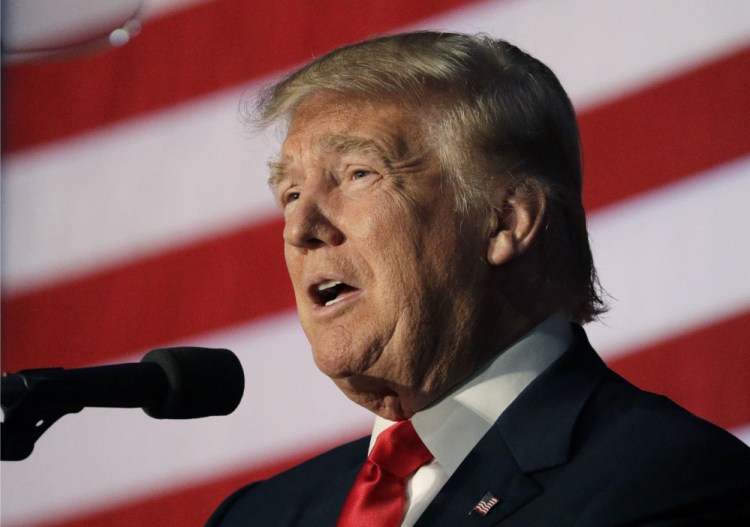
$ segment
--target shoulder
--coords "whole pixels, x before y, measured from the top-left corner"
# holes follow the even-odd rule
[[[591,480],[596,484],[590,490],[592,498],[586,514],[597,521],[612,516],[612,510],[639,518],[661,515],[672,518],[702,518],[709,523],[716,521],[725,525],[735,525],[735,514],[743,522],[750,519],[750,448],[728,432],[692,414],[665,397],[640,390],[613,374],[601,384],[582,413],[573,444],[576,451],[572,463],[598,475]]]
[[[661,461],[660,465],[670,459],[685,461],[731,459],[743,466],[750,466],[750,448],[725,430],[689,412],[666,397],[642,390],[621,377],[606,366],[590,346],[583,331],[579,329],[576,344],[557,365],[548,372],[550,377],[539,387],[536,402],[549,401],[550,395],[561,401],[559,409],[575,408],[575,414],[571,416],[571,430],[570,447],[572,451],[595,445],[606,445],[620,456],[621,461],[627,460],[637,465],[639,459],[648,464],[657,456]]]
[[[728,432],[692,414],[665,397],[644,391],[631,384],[606,367],[579,331],[577,344],[522,394],[503,422],[502,431],[517,458],[542,486],[547,503],[566,504],[562,507],[580,520],[580,525],[646,524],[648,518],[683,519],[706,518],[705,524],[737,525],[732,513],[750,526],[750,448]],[[541,465],[537,459],[551,460],[550,451],[558,451],[553,463]]]
[[[347,492],[362,463],[366,459],[369,437],[364,437],[328,451],[264,481],[255,482],[241,488],[228,497],[216,510],[207,523],[207,527],[227,527],[243,525],[302,525],[299,519],[304,517],[307,522],[319,515],[325,516],[329,511],[323,509],[326,504],[336,500],[337,495],[342,493],[341,502],[345,497]]]
[[[674,457],[687,456],[683,461],[696,460],[700,458],[716,459],[727,458],[734,459],[743,464],[750,464],[750,448],[737,438],[721,428],[691,413],[666,397],[641,390],[612,373],[606,377],[582,411],[579,434],[589,435],[591,439],[619,445],[626,452],[633,451],[634,456],[647,458],[651,455],[658,455],[662,460]]]

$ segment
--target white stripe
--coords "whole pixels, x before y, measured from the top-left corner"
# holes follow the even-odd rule
[[[34,453],[23,462],[3,463],[3,495],[2,522],[24,522],[35,524],[50,516],[60,521],[69,513],[81,514],[91,510],[116,504],[220,477],[239,469],[264,466],[286,457],[301,455],[320,445],[327,446],[341,442],[341,437],[368,434],[372,426],[372,415],[350,401],[315,367],[295,313],[287,313],[255,324],[191,340],[190,345],[230,348],[239,356],[245,370],[246,388],[242,403],[231,416],[177,421],[151,419],[138,409],[86,409],[80,413],[63,417],[37,443]],[[121,362],[139,361],[141,354]]]
[[[235,116],[241,91],[233,89],[147,118],[126,122],[52,146],[10,156],[4,160],[2,184],[3,286],[7,295],[114,264],[124,262],[274,214],[274,207],[265,186],[266,158],[278,147],[275,140],[263,137],[245,138]],[[451,18],[440,18],[424,24],[454,29],[484,30],[511,38],[548,61],[558,71],[578,106],[616,94],[618,87],[640,85],[702,57],[722,53],[750,35],[749,2],[703,2],[659,2],[608,2],[606,10],[596,0],[572,0],[565,3],[549,0],[525,2],[482,3]]]
[[[674,74],[697,63],[750,42],[750,2],[742,0],[609,0],[500,0],[484,2],[423,23],[418,26],[474,33],[485,32],[508,40],[540,59],[555,71],[578,108],[590,106]]]
[[[2,180],[3,215],[3,287],[6,294],[44,285],[50,280],[84,274],[105,265],[127,261],[271,216],[275,213],[275,206],[265,182],[271,140],[260,135],[248,141],[236,115],[241,91],[234,90],[163,113],[99,130],[56,145],[8,157]]]
[[[730,431],[733,432],[732,433],[750,447],[750,423],[745,425]]]
[[[589,331],[594,346],[607,358],[750,309],[750,281],[746,278],[750,263],[750,212],[746,203],[750,190],[750,155],[734,162],[608,208],[590,219],[590,234],[596,263],[602,283],[613,298],[611,312],[604,316],[602,323],[592,324]]]

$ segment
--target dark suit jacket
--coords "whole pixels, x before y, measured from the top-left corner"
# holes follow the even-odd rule
[[[416,526],[600,527],[605,526],[750,526],[750,449],[730,434],[698,418],[663,397],[641,391],[609,370],[590,347],[581,328],[576,328],[576,343],[540,376],[509,407],[452,476],[421,517]],[[369,438],[363,438],[328,452],[264,482],[249,485],[230,496],[211,517],[207,527],[334,526],[346,496],[367,454]],[[485,517],[471,510],[488,491],[500,499]]]

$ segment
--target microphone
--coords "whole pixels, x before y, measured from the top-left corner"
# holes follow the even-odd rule
[[[25,397],[32,397],[30,403],[37,407],[108,407],[129,408],[142,407],[149,416],[161,419],[186,419],[230,414],[238,406],[244,391],[244,374],[238,358],[229,350],[191,347],[153,349],[143,357],[140,363],[133,363],[72,369],[50,368],[22,370],[15,374],[5,374],[2,378],[2,408],[8,410]]]
[[[139,363],[133,363],[72,369],[48,368],[22,370],[14,374],[3,374],[1,386],[4,419],[2,425],[2,460],[23,460],[32,452],[35,441],[58,419],[65,414],[78,412],[86,407],[142,408],[149,416],[160,419],[188,419],[229,414],[238,407],[244,391],[244,372],[238,359],[230,350],[189,347],[155,349],[148,352]]]

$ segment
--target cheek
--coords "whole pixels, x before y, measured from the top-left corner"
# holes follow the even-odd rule
[[[411,265],[418,256],[423,252],[425,229],[430,223],[429,213],[422,211],[405,196],[392,192],[383,192],[383,195],[356,219],[357,223],[356,236],[359,247],[376,258],[376,261],[389,262],[396,261],[395,270],[404,265]]]
[[[294,278],[294,273],[293,269],[296,264],[294,255],[293,250],[288,244],[284,243],[283,249],[284,251],[284,257],[288,272],[290,277]]]
[[[295,250],[285,245],[284,254],[287,271],[292,284],[295,297],[297,301],[298,307],[306,294],[302,285],[302,260],[299,256],[295,254]]]
[[[401,226],[401,228],[381,229],[378,242],[374,245],[367,259],[374,276],[376,289],[380,292],[381,298],[389,304],[385,312],[396,314],[401,313],[412,304],[417,302],[424,290],[423,282],[429,279],[429,273],[425,272],[423,259],[418,238],[410,233],[410,229]]]
[[[320,335],[312,334],[310,328],[305,328],[305,331],[312,345],[312,352],[314,361],[319,370],[328,376],[334,378],[340,376],[343,371],[350,370],[352,366],[352,359],[347,350],[351,349],[352,345],[350,333],[339,328],[329,328]]]
[[[393,325],[386,321],[373,316],[354,325],[346,324],[325,328],[313,327],[304,329],[312,345],[313,357],[317,367],[325,374],[332,378],[339,378],[354,373],[362,373],[367,371],[379,361],[386,346],[392,337]]]

